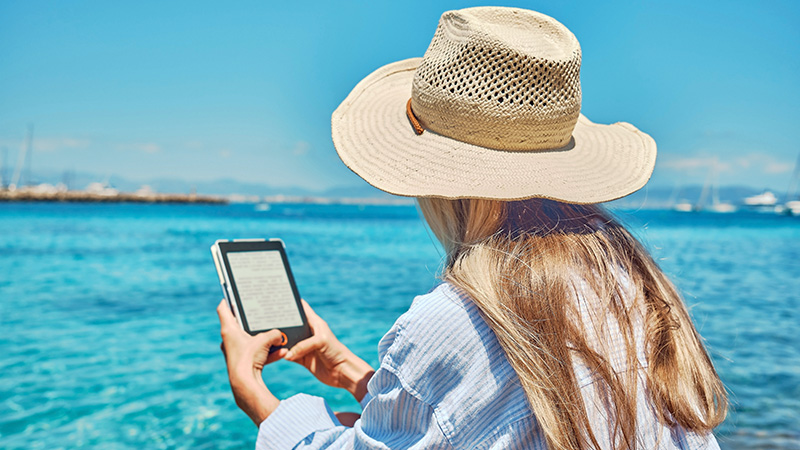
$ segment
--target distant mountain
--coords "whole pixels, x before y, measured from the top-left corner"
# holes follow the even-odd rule
[[[153,191],[164,193],[189,193],[193,192],[206,195],[228,195],[237,194],[245,196],[270,196],[283,195],[293,197],[363,198],[387,198],[392,196],[379,190],[364,182],[360,184],[334,187],[323,191],[290,186],[273,186],[263,183],[242,182],[231,178],[225,178],[207,181],[188,181],[177,178],[157,178],[146,180],[134,180],[114,175],[109,176],[86,172],[44,172],[36,173],[33,179],[33,184],[47,183],[55,185],[64,182],[71,190],[84,190],[89,183],[97,182],[106,183],[123,192],[134,192],[144,185],[148,185]]]
[[[394,196],[378,189],[366,183],[361,184],[363,185],[343,186],[335,187],[322,192],[321,196],[333,198],[392,198]]]
[[[159,192],[189,192],[193,191],[204,194],[221,195],[225,195],[238,194],[248,196],[268,196],[275,195],[300,196],[305,196],[320,195],[317,192],[297,187],[276,187],[265,184],[244,182],[229,178],[209,181],[195,182],[189,182],[177,179],[155,179],[151,180],[147,183],[155,190]]]
[[[693,204],[699,202],[703,187],[699,185],[689,185],[678,189],[663,187],[646,187],[624,198],[609,203],[611,207],[632,208],[671,208],[676,202],[685,201]],[[719,188],[719,201],[740,205],[745,197],[761,193],[765,190],[746,186],[723,186]],[[783,193],[773,191],[781,202]],[[710,196],[706,203],[712,202]]]
[[[82,190],[91,182],[106,182],[123,192],[134,192],[144,185],[149,185],[155,192],[170,193],[189,193],[194,192],[205,195],[217,195],[270,196],[283,195],[291,197],[306,197],[379,199],[392,198],[390,194],[383,192],[364,182],[352,185],[339,186],[321,191],[306,189],[299,187],[272,186],[264,183],[241,182],[231,178],[194,182],[173,178],[159,178],[147,180],[133,180],[116,176],[101,175],[83,172],[44,172],[35,174],[34,182],[54,184],[64,183],[74,190]],[[674,188],[659,186],[648,186],[630,196],[609,203],[611,207],[630,208],[661,208],[670,207],[677,201],[697,202],[701,194],[702,186],[698,185],[683,186],[676,192]],[[719,189],[720,200],[740,205],[743,198],[760,193],[762,189],[745,186],[726,186]],[[772,191],[778,196],[780,202],[783,193]]]
[[[84,172],[65,171],[67,172],[40,172],[35,174],[33,178],[33,184],[47,183],[55,185],[63,183],[73,190],[84,190],[88,184],[95,182],[106,183],[123,192],[134,192],[144,185],[150,186],[154,191],[164,193],[189,193],[194,192],[207,195],[229,195],[233,194],[265,196],[281,194],[295,196],[321,196],[321,191],[314,191],[298,187],[277,187],[266,184],[243,182],[228,178],[206,181],[188,181],[177,178],[157,178],[145,180],[134,180],[114,175],[106,175]]]

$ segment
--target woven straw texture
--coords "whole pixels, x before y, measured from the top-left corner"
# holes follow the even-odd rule
[[[550,17],[528,11],[508,8],[473,8],[466,12],[451,11],[443,15],[432,41],[414,77],[411,105],[425,128],[443,135],[481,146],[505,150],[530,150],[559,148],[567,144],[580,112],[581,96],[579,76],[581,57],[578,41],[571,32]]]
[[[644,186],[653,170],[656,152],[655,141],[629,124],[597,125],[580,115],[581,95],[579,77],[581,53],[577,40],[564,26],[551,18],[531,11],[491,7],[448,12],[443,15],[426,56],[386,65],[362,80],[332,115],[333,142],[344,164],[372,185],[391,194],[419,197],[518,199],[540,197],[575,203],[596,203],[620,198]],[[406,115],[405,105],[410,97],[414,114],[425,129],[421,135],[416,135]]]

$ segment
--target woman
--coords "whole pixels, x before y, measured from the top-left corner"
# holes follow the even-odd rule
[[[276,330],[252,338],[240,330],[223,302],[218,309],[231,386],[238,404],[260,427],[257,448],[539,448],[543,449],[718,448],[711,430],[725,418],[726,394],[678,293],[640,244],[597,204],[627,195],[645,185],[653,169],[656,150],[654,140],[629,124],[595,125],[580,114],[580,49],[574,36],[556,20],[532,11],[491,7],[445,12],[425,56],[384,66],[363,80],[332,115],[333,141],[344,163],[372,185],[394,194],[416,197],[424,217],[448,253],[441,286],[417,299],[379,343],[380,365],[375,371],[341,344],[317,315],[306,305],[314,336],[290,349],[268,354],[268,348],[281,342]],[[303,364],[324,383],[347,389],[363,406],[361,418],[334,415],[321,399],[300,395],[278,402],[260,378],[263,365],[281,358]]]

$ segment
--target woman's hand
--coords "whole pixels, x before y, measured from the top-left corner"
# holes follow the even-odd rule
[[[355,397],[357,401],[361,401],[367,392],[367,383],[374,372],[371,366],[353,353],[333,335],[326,322],[319,317],[304,300],[303,305],[313,336],[298,343],[282,357],[287,360],[295,362],[304,366],[319,380],[327,385],[346,389]]]
[[[237,406],[245,412],[257,426],[279,406],[279,400],[267,389],[262,377],[262,370],[265,365],[282,358],[286,353],[285,348],[269,354],[270,346],[278,346],[282,341],[281,333],[277,330],[273,330],[253,336],[245,332],[239,325],[231,311],[226,300],[222,300],[217,309],[221,327],[222,342],[221,346],[226,362],[230,384]]]

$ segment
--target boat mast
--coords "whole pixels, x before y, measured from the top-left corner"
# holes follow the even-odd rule
[[[26,165],[25,163],[26,170],[25,185],[28,186],[32,185],[33,182],[31,173],[32,155],[33,124],[28,124],[28,130],[26,147],[28,150],[26,153]]]
[[[783,201],[787,202],[792,200],[796,192],[798,181],[800,181],[800,154],[798,154],[798,158],[795,165],[794,171],[787,190],[786,194]]]
[[[6,181],[7,183],[6,175],[8,148],[5,146],[3,146],[2,160],[2,164],[0,167],[0,190],[4,190],[6,187]]]
[[[15,190],[18,186],[24,163],[27,163],[27,168],[26,172],[28,185],[30,182],[30,170],[31,158],[29,155],[32,151],[33,125],[29,123],[26,145],[22,150],[19,155],[13,176],[8,188],[11,191]]]
[[[673,207],[677,204],[678,200],[678,196],[681,190],[681,189],[683,182],[682,178],[680,178],[675,185],[671,194],[668,200],[667,204],[669,207]]]
[[[711,168],[710,168],[704,183],[702,191],[697,203],[694,208],[697,210],[701,210],[704,206],[708,196],[710,190],[713,190],[714,178],[716,177],[717,165],[717,159],[715,158]]]

